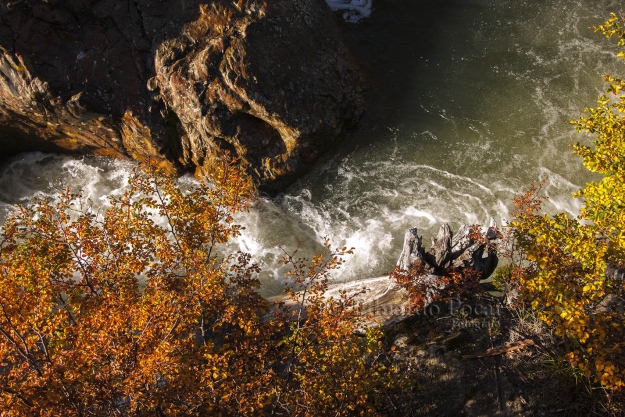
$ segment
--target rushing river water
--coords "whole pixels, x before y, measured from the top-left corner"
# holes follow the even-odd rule
[[[344,23],[346,38],[370,74],[371,106],[357,131],[350,135],[338,151],[320,161],[315,170],[274,199],[261,199],[253,210],[238,217],[247,230],[230,248],[251,252],[264,268],[265,293],[279,292],[284,271],[276,265],[281,253],[278,244],[291,250],[299,244],[305,256],[320,250],[325,236],[336,246],[356,247],[339,276],[340,280],[355,280],[383,275],[392,270],[401,250],[404,230],[415,225],[428,240],[444,221],[456,229],[460,223],[486,223],[492,216],[499,222],[508,217],[512,197],[536,180],[546,179],[547,211],[566,211],[576,215],[580,205],[570,195],[591,178],[569,148],[571,141],[589,141],[588,137],[576,134],[567,121],[578,117],[585,106],[593,105],[597,95],[604,89],[601,73],[625,74],[625,67],[615,59],[616,47],[589,27],[605,21],[610,11],[623,12],[621,0],[451,0],[373,0],[353,0],[359,9],[347,16],[353,23]],[[77,158],[33,153],[18,156],[0,166],[0,200],[5,214],[13,204],[29,200],[34,194],[53,194],[64,186],[84,189],[85,195],[97,202],[109,194],[121,192],[132,164],[95,158]],[[343,12],[348,1],[328,0]]]

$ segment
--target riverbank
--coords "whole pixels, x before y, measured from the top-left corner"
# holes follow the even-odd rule
[[[618,415],[618,410],[611,409],[603,391],[569,364],[565,357],[564,345],[536,316],[530,309],[506,306],[503,297],[495,297],[486,292],[477,295],[469,300],[453,300],[438,302],[418,311],[409,312],[407,293],[385,276],[344,284],[330,284],[325,296],[337,298],[343,293],[363,304],[363,312],[375,315],[367,324],[383,326],[385,347],[395,352],[394,367],[410,380],[411,389],[396,398],[389,392],[389,415],[429,417],[450,416],[590,416]],[[488,283],[485,288],[493,289]]]

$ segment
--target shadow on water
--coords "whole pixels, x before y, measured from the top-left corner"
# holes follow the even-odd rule
[[[479,7],[460,0],[452,1],[439,1],[427,0],[406,2],[401,0],[379,0],[374,3],[374,12],[370,18],[364,19],[355,25],[344,24],[345,38],[354,52],[361,60],[364,70],[370,77],[371,82],[369,111],[363,122],[363,129],[381,122],[390,123],[403,116],[401,110],[421,96],[426,96],[441,73],[435,69],[451,52],[453,36],[465,25],[461,22],[469,14],[474,14]],[[417,86],[421,93],[412,91],[411,86]],[[426,67],[429,61],[432,68]]]
[[[376,0],[372,15],[354,24],[342,22],[344,36],[368,76],[368,110],[357,129],[351,133],[329,159],[321,162],[310,180],[305,178],[291,189],[298,189],[303,183],[314,186],[321,171],[322,177],[333,171],[347,158],[353,160],[381,160],[397,153],[403,162],[425,163],[435,168],[487,182],[495,175],[511,178],[514,186],[524,186],[539,175],[539,167],[559,174],[566,173],[567,180],[578,179],[579,161],[570,155],[568,144],[573,131],[567,121],[577,117],[602,89],[601,74],[614,65],[614,59],[598,49],[615,48],[591,30],[592,25],[600,24],[610,11],[623,8],[618,1],[601,0],[592,8],[580,1],[458,0]]]
[[[342,155],[361,145],[370,145],[389,139],[388,128],[406,122],[427,125],[433,115],[428,109],[433,103],[454,108],[454,103],[462,103],[464,115],[470,116],[480,108],[480,102],[485,99],[479,92],[489,80],[463,76],[465,71],[484,72],[510,51],[481,51],[476,42],[483,41],[496,31],[507,30],[498,19],[506,19],[504,6],[494,11],[490,1],[478,0],[412,0],[377,0],[371,17],[354,24],[342,23],[345,38],[351,49],[360,60],[370,82],[368,92],[369,106],[358,130],[352,133],[341,150]],[[516,20],[532,21],[541,10],[540,6],[523,8],[523,16],[512,16]]]
[[[512,198],[534,181],[546,178],[546,211],[564,211],[576,216],[580,203],[570,197],[589,177],[569,147],[575,133],[568,120],[575,119],[603,88],[600,73],[623,73],[621,64],[615,64],[613,43],[592,32],[591,26],[602,23],[610,11],[623,9],[618,0],[598,0],[591,8],[584,0],[374,0],[372,15],[355,24],[343,23],[344,36],[369,78],[369,107],[358,128],[345,139],[336,151],[320,161],[311,173],[293,184],[275,203],[314,237],[328,236],[334,243],[357,248],[343,276],[350,280],[383,275],[394,267],[406,228],[417,227],[427,242],[445,221],[456,231],[460,224],[486,224],[491,216],[498,222],[508,218]]]

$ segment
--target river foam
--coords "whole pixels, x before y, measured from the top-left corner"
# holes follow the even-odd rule
[[[227,243],[221,253],[249,252],[262,269],[263,292],[270,295],[280,293],[284,286],[288,269],[278,260],[297,249],[297,256],[310,257],[322,251],[326,239],[335,247],[355,248],[354,255],[347,256],[342,269],[333,276],[338,281],[353,281],[388,274],[392,269],[400,251],[405,230],[416,226],[429,241],[443,222],[449,222],[455,230],[460,224],[487,224],[491,216],[499,222],[508,217],[509,202],[516,191],[497,183],[490,184],[424,164],[401,160],[392,148],[387,159],[382,152],[376,161],[361,161],[358,152],[353,153],[353,158],[339,159],[319,166],[311,175],[300,180],[289,192],[274,199],[260,198],[250,211],[237,214],[234,221],[244,227],[242,235]],[[9,160],[0,168],[0,221],[17,204],[24,204],[36,197],[53,197],[67,187],[82,193],[82,197],[89,201],[92,210],[102,212],[108,205],[108,197],[123,194],[135,163],[91,157],[80,158],[40,153],[28,153]],[[568,197],[577,187],[560,175],[542,168],[543,177],[549,178],[544,190],[550,198],[547,203],[549,211],[563,210],[573,214],[579,209],[578,202]],[[196,182],[192,177],[180,178],[182,185]]]
[[[355,23],[362,19],[370,16],[372,12],[372,0],[326,0],[326,1],[333,11],[340,11],[344,20],[351,23]]]
[[[0,167],[0,224],[4,222],[7,215],[19,204],[26,204],[36,197],[54,198],[64,189],[68,187],[74,192],[80,192],[82,197],[90,202],[95,211],[107,206],[108,196],[120,195],[123,191],[134,166],[133,162],[118,160],[113,160],[102,157],[80,157],[33,152],[21,154],[4,162]]]
[[[260,198],[251,211],[237,214],[236,221],[246,228],[241,236],[229,242],[223,252],[248,251],[263,269],[261,277],[265,294],[278,294],[283,287],[287,270],[278,260],[297,248],[297,255],[309,257],[322,250],[326,237],[334,247],[355,247],[336,277],[343,282],[385,275],[392,270],[401,250],[405,229],[417,226],[426,246],[444,221],[455,231],[460,224],[487,224],[491,216],[501,224],[510,217],[513,197],[544,179],[545,212],[577,215],[582,202],[570,196],[586,182],[595,179],[582,167],[580,159],[570,153],[571,138],[590,144],[588,135],[577,135],[568,121],[577,117],[604,88],[600,73],[623,74],[625,69],[614,57],[615,46],[588,28],[623,7],[619,0],[599,0],[590,7],[582,0],[556,0],[540,3],[527,0],[479,0],[468,2],[383,2],[372,15],[372,1],[328,0],[329,5],[353,22],[368,16],[366,24],[352,25],[347,29],[362,42],[361,49],[370,52],[369,70],[380,87],[377,91],[387,109],[383,112],[368,111],[359,130],[342,142],[337,152],[320,161],[313,171],[276,198]],[[33,153],[21,155],[0,165],[0,221],[15,204],[24,203],[38,195],[52,196],[68,185],[97,204],[106,204],[106,195],[121,193],[134,164],[121,161]]]

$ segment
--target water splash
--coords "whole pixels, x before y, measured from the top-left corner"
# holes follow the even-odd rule
[[[362,19],[370,16],[372,12],[372,0],[326,0],[326,1],[333,11],[340,11],[344,20],[351,23],[355,23]]]
[[[64,189],[69,187],[73,192],[80,192],[84,199],[89,200],[95,211],[107,205],[107,197],[122,194],[132,170],[135,164],[129,161],[113,160],[102,157],[80,157],[33,152],[19,155],[4,162],[0,167],[0,224],[4,223],[6,216],[13,211],[17,204],[26,204],[36,197],[44,197],[53,198]]]
[[[589,143],[588,137],[577,136],[567,121],[577,117],[603,88],[600,73],[622,74],[625,70],[613,57],[615,47],[588,28],[622,6],[618,0],[598,0],[591,9],[582,0],[543,2],[508,0],[489,0],[451,3],[442,8],[445,18],[437,21],[436,36],[424,39],[424,29],[432,24],[421,2],[388,2],[371,16],[372,0],[327,0],[331,7],[352,23],[369,16],[368,24],[351,27],[361,35],[370,30],[362,48],[369,48],[372,38],[381,39],[384,49],[401,51],[400,59],[386,67],[385,77],[399,86],[383,91],[402,91],[403,97],[389,97],[389,119],[375,119],[376,128],[362,130],[334,156],[321,162],[311,174],[303,178],[277,199],[260,199],[251,211],[239,214],[235,220],[246,228],[242,236],[228,243],[225,252],[240,250],[251,254],[264,270],[261,278],[265,294],[280,293],[287,269],[277,262],[284,254],[298,248],[298,256],[310,256],[322,250],[325,237],[334,245],[357,248],[339,272],[340,280],[358,280],[383,275],[391,271],[401,250],[404,229],[416,226],[427,240],[436,233],[442,222],[449,222],[454,230],[461,224],[486,224],[491,216],[500,222],[509,217],[513,196],[528,189],[532,180],[548,179],[542,192],[548,197],[543,206],[547,212],[564,211],[575,217],[581,202],[570,195],[591,179],[569,149],[570,137]],[[132,164],[100,158],[78,158],[35,153],[20,156],[0,166],[0,221],[13,205],[26,202],[37,194],[51,196],[67,185],[82,192],[95,203],[105,201],[104,196],[123,192]],[[403,25],[415,36],[404,39],[396,29]],[[386,13],[390,20],[376,19]],[[386,62],[384,53],[377,58]]]

